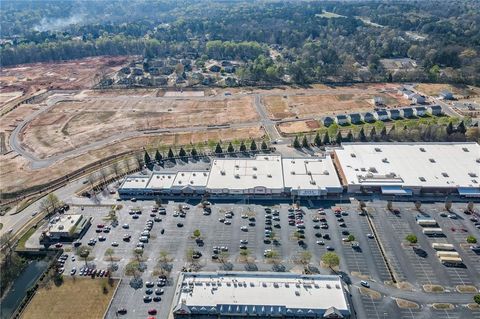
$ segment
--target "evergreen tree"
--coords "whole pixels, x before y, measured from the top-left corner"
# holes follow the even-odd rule
[[[376,130],[374,126],[370,131],[369,136],[369,140],[372,141],[376,141],[377,137]]]
[[[340,145],[342,143],[343,137],[340,130],[338,130],[335,140],[336,142],[336,144]]]
[[[198,155],[197,150],[194,148],[192,148],[191,151],[191,156],[193,157],[197,157]]]
[[[257,146],[254,140],[253,139],[250,145],[250,149],[251,151],[255,151],[257,150]]]
[[[321,135],[317,132],[314,139],[314,144],[318,147],[322,146],[322,142],[320,136]]]
[[[217,154],[221,154],[223,151],[221,147],[220,143],[217,143],[215,150],[216,155]]]
[[[155,159],[158,163],[159,162],[162,160],[162,156],[157,148],[155,155]]]
[[[174,154],[171,148],[169,148],[168,154],[168,158],[170,158],[170,159],[174,157]]]
[[[245,141],[242,141],[240,147],[240,151],[242,152],[246,152],[247,148],[246,150],[246,146],[244,142]]]
[[[145,165],[148,165],[146,166],[150,165],[151,161],[150,155],[149,155],[147,151],[145,151],[144,156],[144,161]]]
[[[328,131],[327,131],[323,137],[323,144],[326,145],[330,144],[330,139]]]
[[[362,142],[365,142],[366,140],[366,134],[365,136],[364,128],[362,127],[358,135],[358,140]]]
[[[268,150],[268,146],[265,141],[262,141],[261,148],[264,152],[265,151]]]
[[[395,134],[396,130],[395,124],[393,124],[388,133],[388,139],[391,139],[389,140],[393,139],[393,138]]]
[[[306,135],[304,135],[302,141],[302,147],[305,148],[309,148],[309,145]]]
[[[386,128],[384,125],[380,133],[380,138],[382,141],[386,141],[388,139],[387,134]]]
[[[461,121],[457,127],[456,131],[461,134],[465,135],[465,134],[467,130],[465,126],[464,121]]]
[[[349,142],[353,142],[354,140],[354,136],[351,130],[348,131],[350,132],[348,132],[346,140]]]
[[[181,149],[179,151],[179,156],[181,157],[185,157],[187,155],[185,150],[184,150],[182,146]]]
[[[451,121],[450,121],[447,126],[446,130],[448,135],[451,135],[454,131],[453,125]]]
[[[230,142],[227,149],[227,152],[232,153],[235,151],[233,146],[231,142]]]
[[[300,144],[298,137],[299,136],[296,136],[293,143],[293,147],[299,149],[301,147]]]

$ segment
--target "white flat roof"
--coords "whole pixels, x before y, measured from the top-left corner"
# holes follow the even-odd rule
[[[70,214],[66,215],[63,215],[60,220],[53,224],[49,226],[49,232],[53,233],[60,232],[69,232],[70,229],[82,218],[82,214]]]
[[[336,187],[340,188],[342,186],[334,167],[333,162],[329,155],[323,158],[286,158],[282,159],[283,172],[284,176],[284,184],[286,188],[299,189],[322,189]]]
[[[343,143],[341,148],[334,151],[342,170],[349,185],[398,185],[414,187],[446,187],[450,188],[461,187],[480,187],[480,146],[476,143]]]
[[[209,176],[209,171],[181,171],[176,174],[176,176],[172,186],[174,187],[181,188],[188,186],[193,187],[202,187],[202,188],[206,187]]]
[[[283,189],[283,182],[281,156],[258,155],[253,159],[214,159],[212,163],[210,174],[207,185],[207,189],[252,189],[256,187],[265,187],[269,189]]]
[[[325,310],[333,306],[343,312],[349,312],[347,300],[339,277],[327,275],[300,275],[292,273],[235,272],[229,273],[201,272],[199,273],[183,273],[180,279],[175,298],[178,310],[180,304],[189,308],[194,307],[198,308],[203,307],[210,308],[216,306],[219,312],[236,312],[237,305],[241,307],[239,312],[243,312],[245,308],[251,310],[250,306],[272,306],[277,309],[272,312],[281,311],[277,306],[289,309],[302,309],[306,315],[309,310]],[[234,307],[229,311],[230,306]],[[261,312],[259,307],[257,311]]]
[[[129,189],[139,189],[146,188],[149,180],[151,178],[148,176],[128,176],[124,181],[123,185],[122,183],[122,188]]]
[[[151,177],[146,187],[150,189],[167,189],[171,187],[174,181],[176,174],[174,173],[153,173]]]

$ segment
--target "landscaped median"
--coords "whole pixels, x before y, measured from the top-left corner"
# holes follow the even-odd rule
[[[102,318],[107,308],[115,290],[115,288],[118,284],[118,280],[112,280],[109,284],[108,279],[72,278],[65,278],[62,284],[57,286],[52,282],[48,285],[38,289],[35,295],[26,308],[21,317],[23,319],[43,319],[72,318],[93,319]]]

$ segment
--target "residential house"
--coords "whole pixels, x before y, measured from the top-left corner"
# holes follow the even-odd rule
[[[444,90],[440,92],[439,97],[445,100],[453,100],[454,98],[452,92],[445,90]]]
[[[385,121],[389,119],[389,115],[387,111],[385,110],[377,110],[374,114],[374,115],[376,119],[381,121]]]
[[[335,117],[335,120],[337,124],[342,125],[348,124],[349,120],[348,116],[344,114],[340,114]]]
[[[389,111],[389,115],[390,119],[394,120],[402,118],[401,117],[401,113],[400,109],[390,109]]]
[[[333,124],[336,121],[331,117],[328,116],[324,118],[323,121],[323,125],[327,127]]]
[[[427,111],[426,107],[422,106],[418,106],[416,107],[415,108],[415,112],[417,116],[425,116],[427,112]]]
[[[424,104],[425,102],[425,98],[422,96],[418,94],[414,94],[411,98],[412,102],[416,104]]]
[[[349,113],[349,118],[351,123],[354,124],[358,124],[362,122],[362,117],[360,113],[351,113],[350,115]]]
[[[401,109],[403,113],[403,117],[406,118],[410,118],[414,116],[415,114],[414,115],[414,110],[412,108],[408,107]]]
[[[443,113],[442,107],[439,105],[433,105],[429,107],[429,110],[432,115],[442,115]]]
[[[363,118],[365,122],[374,122],[376,119],[373,113],[369,112],[365,112],[367,113],[364,113]]]

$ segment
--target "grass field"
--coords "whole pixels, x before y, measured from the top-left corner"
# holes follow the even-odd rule
[[[35,295],[27,307],[21,318],[24,319],[55,319],[59,318],[66,319],[95,319],[102,318],[113,295],[113,293],[118,281],[115,281],[113,287],[107,285],[108,292],[104,294],[102,286],[107,279],[90,279],[78,278],[76,279],[66,278],[61,286],[57,287],[53,284],[48,288],[40,288]]]

